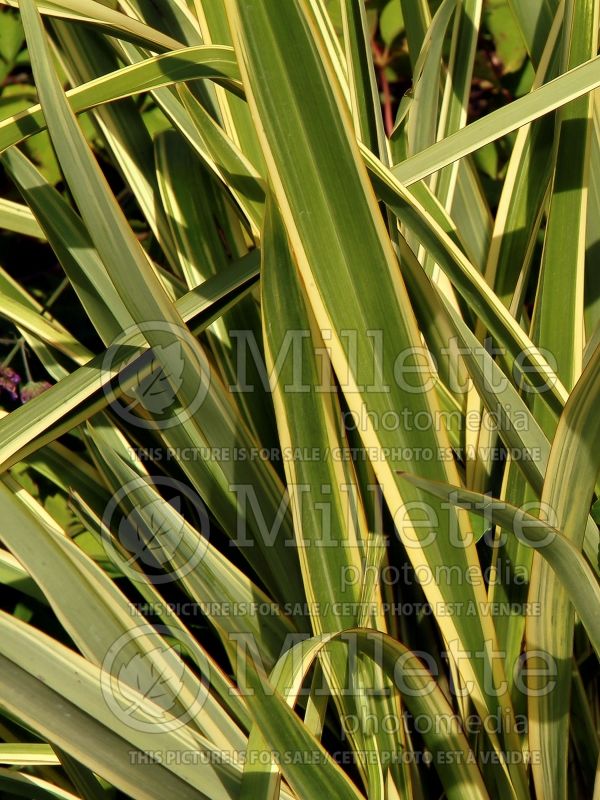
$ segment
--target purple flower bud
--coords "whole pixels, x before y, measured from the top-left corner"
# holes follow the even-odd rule
[[[38,396],[52,386],[48,381],[36,381],[38,382],[31,381],[21,387],[21,400],[23,404]]]
[[[14,401],[18,398],[16,387],[20,382],[22,378],[11,368],[7,366],[3,367],[0,367],[0,388],[8,393]]]

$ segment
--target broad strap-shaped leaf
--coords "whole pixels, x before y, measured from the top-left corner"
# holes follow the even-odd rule
[[[233,767],[221,764],[210,754],[204,765],[158,764],[142,756],[137,767],[132,770],[133,752],[174,752],[198,748],[198,740],[185,728],[148,732],[137,729],[108,706],[102,683],[102,670],[48,636],[2,612],[0,616],[1,641],[0,656],[0,684],[3,708],[48,740],[69,752],[82,763],[137,800],[159,800],[171,794],[191,800],[200,800],[208,795],[217,800],[229,800],[240,782],[241,774]],[[141,714],[151,720],[156,711],[156,704],[131,688]]]
[[[528,123],[591,91],[600,85],[600,58],[596,57],[580,66],[572,69],[531,93],[491,113],[395,166],[392,171],[401,183],[408,185],[432,174],[462,157]]]
[[[181,46],[180,42],[143,23],[104,4],[95,0],[58,0],[58,2],[40,2],[38,5],[40,13],[82,23],[93,24],[111,35],[133,41],[156,52],[175,49]],[[19,0],[3,0],[3,4],[21,7]]]
[[[67,182],[112,284],[149,345],[154,348],[158,364],[168,378],[173,400],[168,412],[169,421],[162,431],[162,438],[167,446],[181,452],[190,447],[201,453],[212,446],[229,448],[229,457],[220,459],[204,458],[181,461],[188,476],[204,496],[216,498],[224,527],[232,536],[239,519],[237,497],[231,487],[241,485],[251,491],[269,524],[279,519],[281,504],[280,482],[271,464],[263,460],[236,460],[233,454],[242,448],[249,452],[255,444],[254,437],[237,414],[231,398],[217,375],[212,372],[204,349],[186,326],[126,219],[88,145],[60,85],[52,63],[40,16],[31,0],[23,0],[21,10],[34,72],[50,135]],[[259,520],[249,515],[248,532],[255,544],[243,551],[269,575],[271,587],[279,584],[278,597],[283,599],[294,586],[295,599],[303,598],[297,563],[280,537],[273,542],[266,557],[267,546]],[[284,515],[282,528],[290,528],[289,515]],[[195,413],[201,406],[203,414]]]
[[[557,151],[532,328],[532,337],[537,344],[552,353],[557,365],[557,372],[566,388],[571,389],[581,374],[584,343],[584,295],[587,207],[592,129],[593,96],[587,95],[565,106],[557,113]],[[531,595],[542,602],[542,616],[529,627],[535,642],[527,645],[551,652],[558,665],[557,687],[546,697],[533,702],[536,713],[531,726],[532,737],[539,740],[542,762],[533,768],[537,792],[551,798],[567,798],[567,754],[562,743],[568,735],[568,721],[571,672],[568,660],[572,650],[573,614],[562,589],[545,564],[534,557],[531,587]],[[596,54],[600,7],[598,0],[566,0],[563,27],[561,68],[573,68]],[[554,436],[556,419],[543,408],[540,399],[536,397],[533,403],[534,411],[549,440]],[[568,537],[581,549],[583,531],[569,530]],[[559,516],[558,527],[562,528],[562,503],[555,507],[555,499],[544,497]],[[588,508],[579,509],[579,520],[589,507],[588,497]]]
[[[45,238],[43,232],[29,208],[13,201],[2,198],[0,200],[0,228],[41,239]]]
[[[308,302],[279,213],[272,201],[268,206],[262,246],[263,259],[262,300],[267,365],[270,372],[282,452],[293,455],[283,459],[291,501],[296,543],[314,634],[331,633],[356,625],[363,608],[374,607],[361,601],[361,579],[368,535],[366,517],[360,505],[360,493],[352,463],[340,456],[348,446],[342,427],[342,414],[329,361],[324,356],[326,348]],[[402,746],[401,736],[382,730],[376,732],[377,747],[370,746],[366,720],[382,713],[391,718],[400,712],[376,665],[366,665],[361,673],[349,660],[347,651],[335,644],[323,664],[329,687],[340,713],[342,723],[357,716],[360,721],[357,730],[347,732],[357,751],[365,753],[364,763],[359,759],[359,769],[367,772],[366,782],[370,792],[381,777],[377,775],[380,758]],[[368,699],[361,705],[346,693],[350,679]],[[377,624],[378,614],[367,613],[366,624]],[[281,362],[281,354],[286,354],[286,342],[294,355]],[[315,458],[294,457],[294,453],[315,453]],[[354,575],[354,580],[342,582],[343,575]],[[302,367],[301,384],[297,381],[299,363]],[[393,774],[400,780],[397,765],[392,765]],[[371,768],[376,775],[368,776]]]
[[[308,671],[326,646],[333,642],[364,652],[366,660],[377,659],[378,665],[394,680],[399,691],[405,694],[406,704],[415,717],[431,719],[432,723],[424,739],[448,798],[459,800],[488,798],[488,794],[465,735],[455,718],[451,723],[452,712],[447,700],[419,657],[399,642],[379,631],[355,628],[332,634],[326,634],[303,641],[291,648],[279,661],[270,677],[269,681],[293,709]],[[271,739],[259,721],[249,737],[248,754],[254,757],[251,762],[263,763]],[[255,785],[266,788],[274,778],[265,771],[261,776],[264,781]],[[447,762],[443,755],[451,750],[457,757]],[[440,726],[441,720],[446,720],[443,735]],[[256,758],[262,752],[263,758]],[[285,765],[281,769],[286,774]]]
[[[66,94],[75,113],[110,101],[159,88],[180,81],[200,79],[211,79],[219,82],[231,91],[240,93],[239,72],[233,51],[230,47],[201,45],[194,47],[177,49],[160,55],[142,59],[137,63],[127,66],[69,90]],[[24,111],[0,122],[0,150],[4,149],[44,129],[45,125],[44,116],[39,105],[34,105]]]
[[[384,413],[405,407],[408,398],[393,375],[395,358],[403,351],[413,362],[421,348],[416,325],[383,222],[358,151],[351,124],[325,53],[321,49],[303,0],[274,5],[263,0],[227,0],[239,64],[279,206],[317,324],[328,340],[331,360],[349,407],[361,420],[367,410],[380,420]],[[435,563],[456,564],[462,575],[469,566],[477,570],[474,543],[454,548],[443,531],[452,522],[446,513],[437,514],[440,536],[424,545],[425,528],[416,530],[405,502],[422,500],[420,493],[401,489],[396,472],[404,463],[393,454],[395,446],[430,447],[434,453],[447,442],[443,432],[398,430],[390,436],[367,421],[360,433],[363,444],[378,453],[372,465],[392,515],[405,521],[399,531],[414,565],[429,571]],[[483,640],[495,641],[491,619],[483,615],[476,618],[443,617],[439,621],[445,640],[470,650],[484,651]],[[473,699],[483,714],[500,705],[510,718],[511,711],[506,697],[487,697],[483,687],[483,663],[457,659],[473,689]],[[483,592],[483,585],[458,587],[446,580],[426,581],[425,592],[432,606],[469,595],[476,605]],[[437,403],[424,368],[409,391],[411,411],[434,415]],[[431,476],[442,480],[454,474],[453,464],[434,457],[422,465]],[[523,767],[510,767],[517,796],[525,794]],[[384,318],[386,327],[381,353],[375,354],[374,337]],[[351,353],[345,332],[351,332],[356,357]],[[497,663],[491,672],[502,682]]]
[[[144,344],[141,334],[134,334],[122,341],[123,351],[111,366],[111,370],[106,370],[106,353],[101,354],[69,375],[62,381],[0,420],[0,471],[4,471],[28,454],[56,438],[110,403],[112,394],[107,390],[111,381],[135,356],[143,356]],[[258,276],[258,252],[254,251],[227,271],[210,279],[199,287],[180,298],[176,305],[184,320],[191,323],[196,330],[202,330],[220,317],[224,310],[234,303],[253,286]],[[77,408],[82,414],[75,419],[73,413]]]
[[[520,540],[538,551],[552,568],[564,586],[570,600],[578,611],[597,653],[600,653],[600,619],[596,611],[600,598],[600,585],[586,560],[563,533],[547,522],[507,503],[460,487],[444,485],[405,472],[401,478],[415,485],[421,486],[424,490],[457,506],[471,509],[493,523],[513,532]]]
[[[600,416],[598,412],[598,400],[600,396],[600,346],[592,356],[575,387],[560,418],[553,441],[542,493],[542,508],[577,551],[581,550],[589,511],[600,467]],[[550,765],[562,756],[561,746],[569,727],[569,706],[574,620],[573,608],[569,604],[569,599],[582,619],[582,610],[553,576],[537,560],[534,564],[530,585],[530,600],[541,604],[541,615],[527,619],[527,646],[533,650],[542,650],[551,654],[557,665],[557,682],[555,690],[540,697],[534,690],[529,697],[529,711],[531,718],[530,736],[533,747],[540,750],[546,771],[536,771],[536,786],[543,786],[549,797],[564,797],[565,787]],[[598,619],[598,603],[589,607]],[[548,784],[549,775],[554,775],[553,787]]]

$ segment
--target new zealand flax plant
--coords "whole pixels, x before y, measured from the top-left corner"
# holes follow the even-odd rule
[[[597,57],[600,0],[57,0],[18,0],[0,14],[0,226],[1,399],[0,436],[0,795],[7,798],[190,800],[477,798],[557,800],[600,797],[597,657],[600,646],[597,485],[600,462],[600,282],[600,61]]]

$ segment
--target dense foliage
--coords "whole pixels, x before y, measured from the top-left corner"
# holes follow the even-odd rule
[[[162,800],[476,798],[600,798],[597,658],[600,646],[598,491],[600,460],[600,280],[600,61],[598,57],[599,0],[61,0],[19,0],[0,10],[0,793],[3,797]]]

